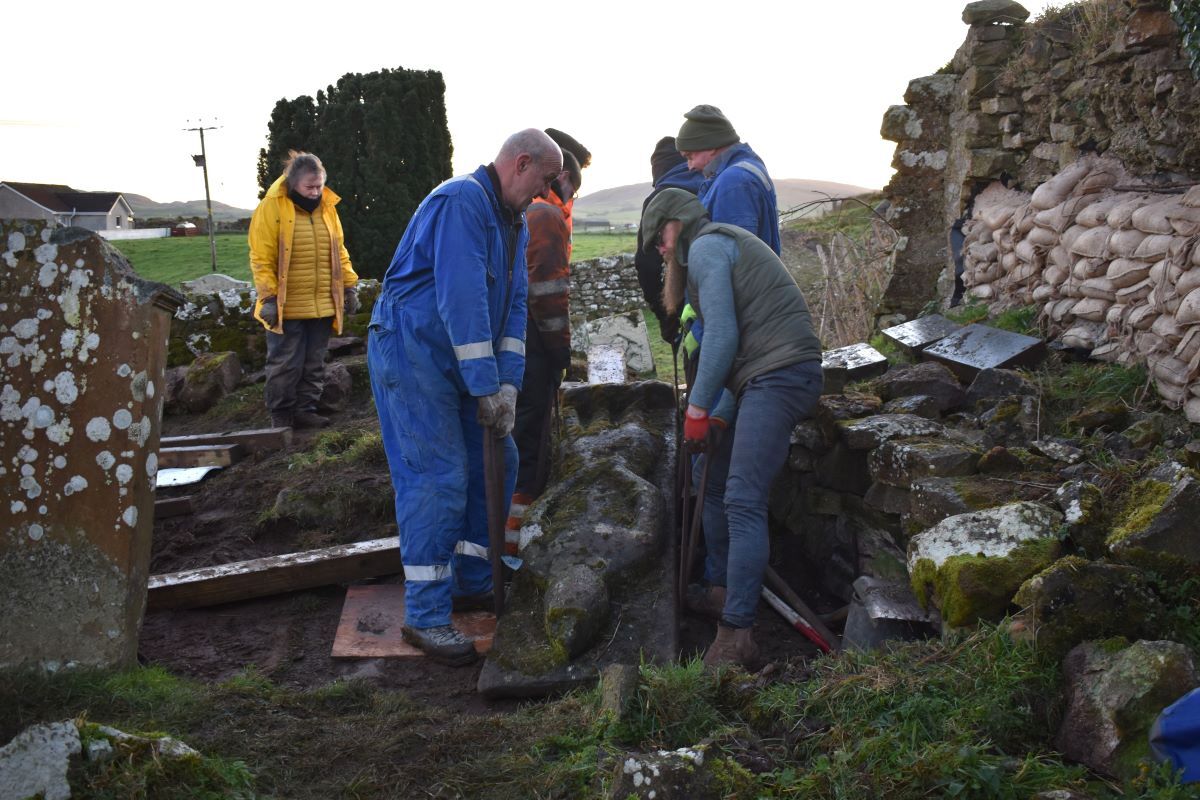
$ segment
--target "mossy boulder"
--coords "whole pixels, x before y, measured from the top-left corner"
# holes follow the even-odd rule
[[[1072,542],[1092,558],[1098,558],[1104,555],[1104,541],[1108,531],[1108,522],[1105,510],[1103,494],[1099,488],[1091,483],[1083,481],[1070,481],[1060,486],[1055,493],[1055,500],[1063,514],[1068,534]]]
[[[203,354],[195,358],[184,377],[183,383],[176,398],[176,406],[173,411],[180,410],[190,413],[202,413],[211,408],[225,396],[235,390],[242,377],[242,367],[235,352],[219,352]]]
[[[1128,646],[1119,639],[1081,644],[1069,652],[1063,664],[1066,683],[1067,710],[1056,738],[1056,747],[1067,759],[1078,762],[1103,775],[1126,779],[1138,776],[1142,762],[1150,760],[1148,733],[1160,710],[1200,684],[1190,651],[1184,645],[1168,641],[1140,641]]]
[[[1024,581],[1053,563],[1062,553],[1058,534],[1063,516],[1057,511],[1039,503],[1022,501],[991,509],[950,517],[910,539],[908,550],[908,568],[914,593],[925,609],[933,606],[939,609],[946,627],[955,628],[972,625],[981,620],[998,621],[1008,610],[1014,595]]]
[[[1188,472],[1174,484],[1154,479],[1146,479],[1135,485],[1126,500],[1125,506],[1106,541],[1113,558],[1125,563],[1135,563],[1155,567],[1160,570],[1170,572],[1200,564],[1200,533],[1195,524],[1200,517],[1200,481],[1193,472]]]
[[[1086,640],[1119,636],[1143,636],[1156,637],[1164,632],[1167,612],[1141,571],[1129,566],[1088,561],[1075,556],[1067,556],[1022,584],[1013,601],[1022,609],[1015,621],[1036,640],[1038,648],[1058,660],[1076,645]]]
[[[1126,403],[1116,400],[1104,400],[1090,405],[1070,416],[1065,423],[1066,427],[1084,433],[1090,433],[1099,429],[1117,430],[1126,424],[1129,417],[1129,409]]]

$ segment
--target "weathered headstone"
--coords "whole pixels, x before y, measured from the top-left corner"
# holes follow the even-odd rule
[[[52,229],[31,221],[0,222],[0,431],[0,481],[6,514],[0,537],[0,665],[128,665],[134,662],[147,585],[167,340],[172,315],[183,299],[172,289],[140,279],[122,256],[97,235],[78,228]]]
[[[950,368],[964,382],[972,381],[980,371],[991,368],[1033,367],[1040,363],[1046,353],[1045,343],[1040,339],[979,324],[972,324],[926,348],[922,352],[922,359],[940,361]]]
[[[930,315],[881,330],[882,335],[910,355],[914,355],[926,347],[961,329],[962,325],[939,315]]]
[[[875,377],[884,373],[888,367],[888,359],[868,344],[861,343],[823,352],[822,365],[824,376],[824,394],[840,393],[848,383]]]
[[[637,375],[653,374],[655,368],[645,322],[640,311],[633,311],[587,321],[572,331],[572,348],[578,351],[589,352],[598,346],[607,345],[614,347],[622,354],[625,365]]]

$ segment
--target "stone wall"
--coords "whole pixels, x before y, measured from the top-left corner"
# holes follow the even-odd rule
[[[946,303],[953,288],[953,264],[947,236],[953,222],[963,216],[975,195],[994,180],[1028,193],[1086,153],[1104,154],[1119,160],[1130,173],[1162,185],[1187,184],[1190,176],[1200,176],[1200,84],[1193,75],[1167,0],[1098,0],[1069,6],[1027,25],[1028,12],[1012,0],[983,0],[965,6],[962,19],[969,25],[967,37],[943,72],[910,82],[903,106],[892,107],[885,115],[881,134],[897,144],[893,165],[897,173],[885,191],[895,208],[892,223],[903,236],[881,312],[911,317],[932,301]]]
[[[570,315],[573,321],[602,317],[641,307],[644,303],[635,268],[632,253],[613,257],[605,257],[573,263],[571,267],[571,284]]]

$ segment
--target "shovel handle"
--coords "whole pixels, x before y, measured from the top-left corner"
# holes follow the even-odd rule
[[[498,618],[504,611],[503,563],[502,559],[505,545],[504,528],[506,520],[506,511],[503,507],[504,502],[505,469],[503,452],[490,427],[484,426],[483,431],[483,447],[486,509],[487,509],[489,556],[491,565],[493,583],[494,611]]]

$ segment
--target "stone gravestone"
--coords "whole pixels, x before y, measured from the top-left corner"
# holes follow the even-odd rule
[[[572,349],[579,352],[585,352],[602,345],[611,345],[623,354],[625,366],[638,375],[648,375],[653,373],[655,368],[645,323],[640,311],[631,311],[615,315],[587,321],[575,328],[572,334]]]
[[[97,235],[78,228],[52,229],[39,222],[0,220],[0,470],[5,519],[0,529],[0,665],[129,665],[135,661],[138,632],[146,597],[167,340],[171,318],[183,299],[170,288],[140,279],[122,256]]]

